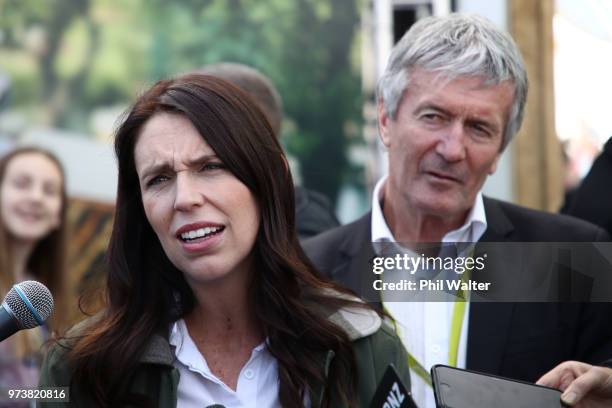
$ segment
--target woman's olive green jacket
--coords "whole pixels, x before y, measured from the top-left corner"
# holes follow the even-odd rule
[[[352,340],[358,369],[358,407],[368,408],[379,383],[389,364],[393,364],[407,389],[411,389],[406,352],[395,333],[391,324],[383,320],[374,311],[357,309],[342,309],[327,317],[332,321],[344,329]],[[163,336],[159,335],[151,338],[140,360],[140,367],[131,385],[132,393],[143,394],[157,400],[160,408],[175,408],[177,403],[177,388],[179,380],[179,372],[173,365],[175,358],[174,350]],[[43,365],[40,381],[40,387],[68,387],[71,379],[71,372],[66,358],[67,348],[57,343],[51,348]],[[70,389],[70,403],[48,402],[39,404],[45,407],[61,407],[66,406],[89,407],[94,406],[89,397]],[[325,392],[323,384],[313,384],[310,400],[313,408],[318,408]],[[328,369],[334,358],[334,352],[330,351],[312,356],[319,360],[327,375]],[[332,407],[337,408],[342,407],[331,389]]]

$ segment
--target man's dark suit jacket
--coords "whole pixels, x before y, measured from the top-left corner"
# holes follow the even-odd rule
[[[472,302],[470,306],[467,351],[467,368],[532,382],[561,362],[570,359],[596,363],[609,359],[612,355],[612,303],[484,303]],[[372,288],[372,283],[375,278],[368,261],[374,256],[371,240],[371,214],[369,213],[355,222],[326,232],[302,243],[306,253],[321,273],[370,300],[381,297]],[[488,228],[479,242],[584,242],[609,241],[609,237],[605,231],[589,223],[577,219],[532,210],[485,197],[484,203]],[[501,265],[501,269],[508,268],[508,274],[512,273],[512,265]],[[380,307],[380,303],[373,302],[374,307]]]

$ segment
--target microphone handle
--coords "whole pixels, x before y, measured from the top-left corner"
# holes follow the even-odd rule
[[[0,342],[3,341],[21,329],[16,319],[12,315],[12,314],[7,311],[4,306],[0,306]]]

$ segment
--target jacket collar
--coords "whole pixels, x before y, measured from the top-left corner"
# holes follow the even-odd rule
[[[508,237],[514,230],[514,226],[507,216],[499,201],[488,197],[483,197],[486,217],[487,221],[487,229],[479,241],[486,242],[495,242],[506,241]]]
[[[347,334],[350,340],[353,341],[363,338],[375,333],[382,326],[382,319],[376,312],[370,309],[363,309],[356,307],[345,307],[334,312],[327,316],[328,320],[342,328]],[[155,334],[147,344],[140,359],[140,363],[165,365],[172,367],[175,357],[173,350],[168,341],[167,337],[160,334]],[[328,377],[330,368],[336,353],[332,350],[328,350],[325,354],[318,354],[315,358],[319,359],[322,363],[323,373],[325,380],[320,384],[312,384],[312,388],[311,403],[313,408],[320,407],[325,393],[325,389],[324,385]],[[340,294],[338,295],[345,297],[347,295]],[[357,298],[351,298],[350,299],[357,300]]]
[[[343,238],[338,248],[341,253],[348,257],[352,257],[357,255],[360,253],[364,243],[371,247],[371,210],[357,220],[341,228],[345,228],[345,232],[342,234]]]
[[[168,341],[167,337],[160,334],[154,334],[147,344],[140,359],[140,363],[156,364],[172,366],[175,359],[176,359],[173,350]]]
[[[353,341],[366,337],[376,332],[382,326],[382,320],[376,312],[370,309],[363,309],[356,307],[345,307],[334,312],[327,316],[328,320],[340,327],[346,332],[350,340]],[[172,347],[168,342],[167,335],[155,334],[151,338],[147,344],[140,359],[142,363],[166,365],[172,366],[175,359],[175,357]],[[358,298],[346,298],[349,299],[358,301]],[[336,295],[345,297],[345,295],[338,294]],[[331,364],[331,360],[326,365]]]
[[[499,372],[501,367],[514,309],[514,303],[480,302],[471,302],[470,307],[466,363],[468,369],[491,372]],[[486,197],[484,201],[488,227],[480,241],[481,242],[505,242],[512,241],[512,236],[515,228],[506,214],[500,201]],[[512,265],[502,262],[506,257],[500,256],[490,256],[487,262],[487,272],[496,273],[498,277],[512,276]],[[489,250],[497,249],[503,252],[503,247],[489,247]]]
[[[351,341],[354,341],[366,337],[375,333],[382,326],[382,320],[378,313],[371,309],[362,308],[355,306],[348,306],[337,310],[326,316],[328,320],[343,329]],[[356,297],[339,293],[332,290],[327,291],[332,296],[340,297],[349,300],[362,303],[362,300]],[[312,305],[317,309],[318,305]],[[323,315],[327,314],[323,311]]]
[[[350,340],[353,341],[363,338],[375,333],[381,326],[383,322],[380,316],[374,310],[355,307],[346,307],[336,311],[328,316],[328,320],[334,323],[343,329],[348,335]],[[319,384],[311,384],[312,388],[311,403],[313,408],[319,408],[327,391],[326,386],[330,368],[335,355],[334,350],[328,350],[327,352],[316,357],[322,361],[323,373],[323,381]],[[358,298],[348,297],[342,293],[337,295],[349,299],[359,301]]]
[[[612,137],[610,137],[603,147],[603,154],[606,154],[612,158]]]
[[[139,360],[142,363],[166,365],[172,366],[175,358],[172,349],[168,342],[168,333],[156,333],[151,336],[150,340],[146,343],[142,354]],[[66,334],[66,339],[69,345],[74,338],[77,338],[83,334],[88,328],[93,326],[99,321],[104,312],[100,312],[74,325]]]

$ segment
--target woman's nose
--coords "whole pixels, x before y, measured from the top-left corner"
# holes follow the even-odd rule
[[[188,211],[195,207],[202,205],[205,202],[203,192],[198,190],[196,180],[192,177],[191,173],[185,171],[177,173],[175,187],[176,191],[174,209],[180,211]]]
[[[28,189],[28,196],[30,200],[37,202],[42,202],[45,198],[44,187],[41,185],[32,184]]]

